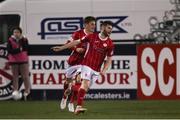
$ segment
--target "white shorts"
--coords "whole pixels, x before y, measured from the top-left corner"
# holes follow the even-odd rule
[[[81,72],[81,65],[73,65],[75,66],[70,66],[70,67],[66,69],[66,78],[70,78],[74,79],[79,72]]]
[[[89,82],[91,83],[96,82],[94,81],[98,80],[99,74],[100,73],[96,71],[85,65],[82,65],[82,67],[81,71],[82,69],[81,74],[81,78],[84,79],[91,81]]]

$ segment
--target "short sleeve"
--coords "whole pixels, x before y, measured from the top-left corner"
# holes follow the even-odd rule
[[[71,40],[75,40],[79,39],[79,35],[80,36],[78,32],[74,32],[71,37]]]

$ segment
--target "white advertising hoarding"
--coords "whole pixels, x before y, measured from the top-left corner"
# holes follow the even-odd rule
[[[65,77],[65,70],[68,66],[67,61],[68,56],[30,56],[30,69],[31,75],[30,80],[31,78],[32,89],[61,89],[63,88],[63,84]],[[137,61],[137,57],[135,56],[114,56],[112,60],[112,63],[109,70],[107,72],[105,76],[100,76],[98,80],[92,84],[91,89],[137,89]]]

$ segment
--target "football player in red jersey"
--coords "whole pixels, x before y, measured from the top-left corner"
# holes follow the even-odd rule
[[[114,24],[110,21],[103,21],[101,27],[101,32],[99,33],[94,33],[84,37],[78,40],[72,42],[63,46],[55,48],[58,49],[60,51],[65,49],[70,48],[79,44],[88,42],[89,44],[89,46],[82,62],[81,76],[82,82],[81,86],[78,92],[77,101],[77,106],[74,113],[77,114],[78,114],[87,110],[87,109],[82,107],[85,95],[90,86],[90,84],[93,81],[97,80],[99,75],[100,74],[104,75],[111,63],[111,59],[113,54],[113,50],[114,46],[112,40],[110,39],[110,35],[112,31],[113,25]],[[103,68],[101,70],[101,67],[106,57],[107,57],[106,61],[104,64]]]
[[[87,48],[87,43],[84,42],[72,47],[72,49],[71,47],[72,52],[68,60],[68,65],[69,63],[70,67],[66,69],[66,81],[64,82],[64,86],[63,95],[60,106],[61,109],[65,109],[68,96],[70,94],[71,90],[72,82],[76,75],[80,72],[81,72],[81,64],[84,58],[85,53]],[[83,37],[93,33],[95,29],[95,17],[91,16],[86,16],[84,20],[84,29],[79,30],[73,33],[72,37],[68,40],[68,43],[79,39],[82,39]],[[70,111],[73,112],[74,112],[74,105],[70,103],[68,106]],[[56,46],[51,48],[56,52],[60,51],[57,48],[60,46]]]

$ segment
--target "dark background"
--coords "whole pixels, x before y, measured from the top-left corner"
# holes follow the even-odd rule
[[[6,0],[0,0],[0,2],[4,1]]]

